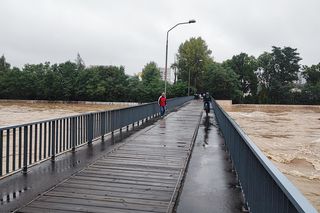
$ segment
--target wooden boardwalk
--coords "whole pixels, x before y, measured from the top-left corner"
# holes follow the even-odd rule
[[[202,107],[202,102],[193,101],[179,110],[158,121],[153,125],[142,130],[138,134],[128,138],[120,145],[115,149],[86,168],[75,174],[48,191],[44,193],[25,206],[15,212],[102,212],[132,213],[143,212],[171,212],[174,206],[188,159],[192,150],[193,143],[198,129]]]

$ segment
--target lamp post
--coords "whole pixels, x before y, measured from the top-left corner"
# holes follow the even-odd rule
[[[166,91],[167,77],[167,65],[168,49],[168,40],[169,32],[173,29],[179,25],[185,24],[189,24],[197,22],[194,20],[189,20],[188,22],[184,22],[178,23],[168,30],[166,36],[166,51],[165,66],[164,81],[165,79],[165,91],[164,91],[166,95]]]
[[[188,96],[190,96],[190,67],[189,69],[188,82]]]

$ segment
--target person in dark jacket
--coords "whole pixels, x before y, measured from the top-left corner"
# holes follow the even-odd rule
[[[209,94],[209,92],[206,92],[203,98],[204,108],[205,110],[206,108],[206,104],[209,109],[207,110],[210,111],[210,106],[211,98]]]
[[[166,98],[165,93],[161,93],[163,94],[159,97],[158,102],[158,103],[160,107],[160,113],[161,117],[163,117],[165,113],[166,109],[165,108],[167,104],[167,102]]]

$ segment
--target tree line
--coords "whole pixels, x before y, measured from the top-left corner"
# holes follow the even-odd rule
[[[308,66],[299,64],[302,59],[296,48],[273,46],[270,52],[265,52],[256,58],[245,53],[241,53],[221,63],[216,62],[212,56],[212,52],[202,37],[189,39],[181,44],[176,55],[177,61],[171,65],[177,78],[174,84],[167,84],[167,97],[187,96],[189,84],[193,94],[198,93],[209,92],[215,99],[231,99],[237,103],[286,104],[320,104],[320,64]],[[160,76],[160,69],[156,63],[152,61],[146,64],[139,75],[130,76],[126,74],[124,66],[92,66],[86,67],[84,62],[78,53],[76,60],[52,65],[48,62],[37,64],[27,64],[20,68],[10,66],[3,55],[0,59],[0,99],[7,99],[62,100],[69,101],[113,101],[148,102],[156,100],[164,88],[164,82]]]
[[[114,101],[137,102],[149,102],[157,100],[164,88],[164,81],[160,80],[160,70],[154,62],[148,63],[143,70],[141,77],[137,75],[131,76],[125,74],[125,68],[122,66],[94,66],[86,67],[79,54],[74,62],[68,61],[58,64],[51,64],[48,62],[37,64],[26,64],[20,69],[16,67],[11,67],[3,55],[0,59],[0,99],[19,99],[42,100],[84,101]],[[186,95],[186,86],[183,82],[172,85],[168,85],[168,97],[176,97]]]
[[[187,82],[190,76],[193,91],[204,92],[208,91],[217,99],[231,99],[235,102],[240,103],[281,104],[320,104],[320,64],[308,66],[299,64],[302,59],[296,48],[286,47],[279,47],[273,46],[270,52],[265,52],[256,58],[245,53],[241,53],[221,63],[216,62],[211,55],[212,52],[201,37],[189,39],[180,45],[177,55],[177,62],[173,64],[173,67],[178,70],[178,78],[180,81]]]

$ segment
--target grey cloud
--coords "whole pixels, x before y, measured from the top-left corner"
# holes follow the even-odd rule
[[[166,31],[176,23],[194,18],[198,22],[189,26],[182,26],[170,32],[169,43],[169,63],[173,62],[175,54],[180,44],[191,37],[201,36],[207,43],[217,61],[223,61],[242,51],[257,56],[264,51],[270,51],[272,45],[297,47],[303,58],[303,63],[310,65],[320,62],[319,54],[320,18],[318,11],[320,4],[318,0],[301,1],[297,0],[259,0],[255,1],[249,0],[230,1],[213,0],[185,1],[179,0],[173,1],[167,0],[161,1],[139,0],[132,1],[128,0],[111,1],[93,0],[31,0],[27,1],[11,0],[1,0],[0,25],[0,54],[4,54],[12,65],[21,66],[26,63],[37,63],[48,61],[55,63],[74,59],[79,51],[87,64],[102,64],[125,65],[127,74],[139,73],[145,64],[152,60],[160,66],[164,66]]]

